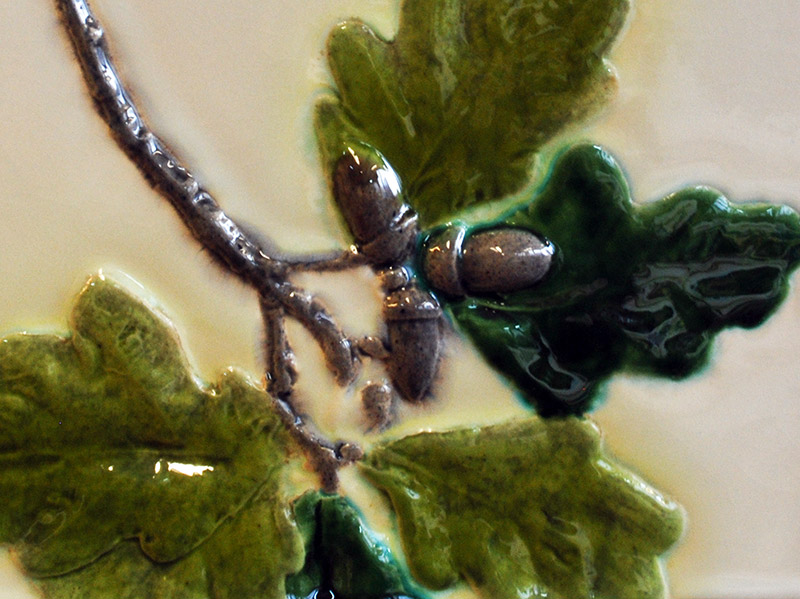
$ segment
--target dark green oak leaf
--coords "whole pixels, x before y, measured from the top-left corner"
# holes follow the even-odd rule
[[[297,523],[305,538],[306,560],[303,570],[286,580],[287,597],[301,599],[307,597],[335,597],[339,599],[407,599],[424,596],[409,583],[407,576],[395,560],[388,548],[378,542],[368,530],[361,516],[349,501],[341,496],[310,492],[301,497],[295,504],[294,510]]]
[[[235,371],[227,371],[216,385],[205,387],[197,383],[170,325],[112,281],[94,276],[82,291],[72,312],[72,332],[69,336],[13,334],[0,342],[0,542],[10,543],[24,568],[34,577],[52,577],[43,585],[53,597],[283,597],[283,579],[303,564],[302,540],[290,517],[284,478],[293,445],[265,393]],[[80,590],[92,588],[94,595]]]
[[[661,599],[665,588],[658,557],[671,548],[682,534],[682,509],[631,472],[619,466],[603,452],[599,432],[591,422],[568,416],[564,419],[533,419],[483,428],[474,428],[441,433],[422,433],[377,447],[367,457],[362,469],[369,479],[388,494],[398,519],[399,529],[411,571],[419,582],[434,589],[444,589],[463,577],[485,598],[547,597],[554,599]]]
[[[403,0],[397,38],[387,43],[361,21],[348,21],[334,28],[328,42],[329,63],[337,88],[337,96],[323,99],[317,106],[317,131],[327,173],[348,143],[355,140],[375,146],[395,168],[404,184],[406,199],[419,213],[423,224],[433,223],[464,207],[501,198],[523,186],[529,180],[532,155],[558,133],[600,107],[615,89],[616,79],[604,56],[624,23],[629,6],[628,0]]]
[[[546,237],[556,246],[557,262],[544,282],[529,290],[491,297],[471,297],[449,304],[452,316],[492,365],[506,375],[541,415],[581,413],[591,408],[603,381],[618,370],[681,378],[699,370],[707,361],[713,336],[726,326],[752,327],[762,323],[785,297],[788,277],[800,259],[800,217],[788,207],[761,204],[731,205],[718,191],[705,187],[688,188],[652,203],[634,207],[624,176],[612,157],[596,146],[579,146],[563,154],[556,162],[543,188],[535,193],[531,201],[487,227],[523,227]]]

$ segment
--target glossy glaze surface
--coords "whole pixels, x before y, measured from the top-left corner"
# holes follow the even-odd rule
[[[64,330],[63,314],[86,275],[100,265],[122,267],[142,281],[169,307],[200,369],[209,376],[232,361],[258,372],[256,310],[241,287],[223,279],[202,255],[187,251],[182,231],[108,143],[89,110],[78,79],[71,81],[70,91],[46,101],[47,91],[70,82],[71,65],[55,31],[48,4],[10,6],[3,37],[11,47],[2,64],[15,84],[13,97],[4,95],[3,200],[6,204],[4,259],[4,321],[14,328]],[[625,377],[612,385],[614,400],[598,413],[614,450],[687,501],[694,517],[687,540],[673,558],[670,569],[676,596],[711,596],[720,589],[791,589],[797,541],[793,526],[797,473],[786,458],[795,452],[797,381],[792,377],[795,299],[776,320],[755,332],[726,334],[709,375],[678,386],[658,387]],[[196,10],[192,3],[175,2],[173,6],[105,7],[126,57],[126,64],[153,113],[179,137],[189,134],[191,151],[229,204],[285,243],[320,248],[341,242],[320,198],[311,142],[297,133],[304,123],[304,102],[320,83],[319,67],[307,64],[334,19],[364,12],[364,3],[331,3],[329,14],[276,17],[285,6],[267,5],[254,15],[252,3],[228,4],[217,13]],[[641,6],[617,58],[626,85],[609,118],[585,135],[610,146],[623,162],[641,197],[659,197],[678,181],[699,180],[726,184],[731,197],[791,199],[797,165],[792,149],[797,113],[791,102],[795,71],[782,69],[795,55],[791,6],[717,3],[656,2]],[[443,396],[458,398],[458,408],[447,415],[447,402],[410,415],[405,431],[433,421],[445,428],[463,420],[503,418],[516,408],[490,374],[470,358],[469,346],[458,347],[464,365],[454,365]],[[342,299],[335,298],[342,279],[330,284],[317,281],[345,312],[359,292],[366,307],[372,298],[365,278],[356,276]],[[318,420],[330,428],[349,426],[351,401],[333,394]],[[371,23],[391,36],[391,6]],[[353,323],[371,330],[369,307]],[[489,392],[495,399],[492,411],[477,415]],[[306,374],[324,384],[327,376],[308,365]],[[92,165],[92,191],[86,189],[86,165]],[[207,85],[207,72],[215,73],[215,85]],[[22,198],[25,211],[11,210]],[[39,58],[36,78],[28,76]],[[269,61],[251,59],[269,53]],[[221,53],[203,51],[214,45]]]
[[[409,583],[407,574],[398,564],[391,552],[377,540],[367,528],[363,519],[351,503],[341,496],[309,492],[295,501],[294,510],[298,526],[305,540],[306,560],[302,570],[287,579],[287,599],[315,596],[321,598],[364,599],[374,597],[390,597],[400,599],[421,599],[427,596]]]
[[[615,75],[605,57],[626,19],[629,7],[628,0],[568,0],[522,3],[511,0],[423,0],[401,2],[398,31],[390,41],[356,18],[336,26],[328,40],[328,60],[335,83],[334,93],[316,103],[316,126],[326,172],[350,140],[365,142],[379,149],[397,171],[405,187],[406,201],[416,209],[424,226],[446,218],[459,209],[500,199],[522,188],[528,180],[535,155],[552,138],[597,112],[611,97],[616,87]]]
[[[492,427],[466,429],[442,433],[421,433],[375,448],[363,465],[364,474],[390,496],[411,571],[422,583],[434,589],[445,589],[461,578],[466,580],[485,598],[551,597],[561,599],[592,597],[615,599],[662,598],[665,585],[658,557],[672,547],[681,536],[683,515],[679,506],[607,456],[601,446],[598,428],[580,418],[525,420]]]
[[[292,502],[299,488],[289,482],[290,471],[299,469],[299,449],[279,418],[272,399],[237,373],[229,372],[213,387],[200,386],[192,376],[173,330],[152,308],[103,275],[91,278],[76,301],[70,336],[17,334],[0,340],[0,388],[3,509],[0,538],[12,546],[29,576],[48,596],[193,598],[330,596],[352,599],[424,596],[344,497],[310,492]],[[437,591],[463,578],[485,597],[551,596],[660,597],[664,583],[658,558],[679,539],[682,528],[681,508],[604,453],[597,427],[581,418],[516,421],[498,426],[412,436],[372,449],[362,467],[368,479],[391,496],[407,558],[417,581]]]
[[[476,227],[524,228],[548,239],[555,247],[556,259],[545,280],[519,292],[476,294],[453,304],[451,309],[458,326],[464,329],[491,363],[514,383],[525,399],[543,415],[582,413],[591,408],[604,381],[616,370],[659,375],[681,380],[707,364],[713,336],[726,326],[753,327],[762,323],[785,297],[790,274],[800,261],[800,217],[787,206],[732,204],[719,192],[706,186],[683,189],[659,201],[633,206],[628,184],[619,166],[607,152],[596,146],[579,146],[558,157],[545,184],[522,206],[493,223]]]
[[[158,315],[115,283],[100,276],[90,280],[76,302],[69,336],[15,334],[0,340],[0,448],[2,459],[0,486],[4,499],[0,522],[0,541],[11,544],[23,567],[50,597],[239,597],[248,596],[283,597],[284,577],[302,564],[303,546],[288,506],[289,489],[286,470],[296,449],[265,393],[239,373],[227,372],[215,386],[200,386],[194,378],[173,331]]]

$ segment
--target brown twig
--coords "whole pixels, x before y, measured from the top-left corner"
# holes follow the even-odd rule
[[[86,0],[55,0],[97,111],[110,129],[118,145],[136,165],[150,184],[168,200],[192,235],[224,268],[255,289],[259,294],[267,346],[266,382],[281,416],[304,447],[328,491],[336,487],[336,467],[360,457],[360,452],[355,445],[347,443],[333,444],[314,431],[296,411],[291,399],[295,373],[284,327],[285,315],[298,320],[312,335],[323,351],[327,364],[340,385],[348,384],[356,377],[359,363],[355,348],[318,300],[292,284],[287,278],[294,271],[342,270],[363,264],[363,259],[355,249],[324,257],[276,257],[225,213],[214,198],[146,124],[123,83],[111,59],[104,31]]]

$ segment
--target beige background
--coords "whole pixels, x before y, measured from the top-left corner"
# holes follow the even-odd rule
[[[200,373],[208,379],[229,363],[259,373],[259,317],[252,293],[219,271],[188,237],[167,205],[149,189],[114,145],[92,110],[49,0],[4,2],[0,21],[0,330],[64,331],[70,302],[88,275],[99,270],[124,272],[146,288],[174,321]],[[395,0],[237,1],[216,2],[189,0],[122,2],[96,2],[123,72],[155,130],[167,138],[231,213],[268,235],[282,247],[300,252],[340,246],[346,242],[324,197],[309,121],[311,98],[327,80],[321,54],[327,29],[340,18],[359,15],[390,36],[397,11]],[[683,383],[620,378],[610,386],[608,404],[596,413],[612,451],[686,506],[690,531],[667,565],[675,598],[800,597],[800,381],[796,368],[800,339],[800,297],[794,292],[776,317],[758,331],[732,331],[721,336],[712,366],[704,375]],[[609,147],[627,169],[638,200],[654,199],[690,181],[715,184],[735,199],[763,198],[800,207],[800,49],[798,0],[640,0],[628,32],[614,52],[622,83],[618,101],[581,136]],[[426,411],[409,412],[399,431],[501,420],[522,411],[508,390],[476,359],[469,347],[453,339],[438,403]],[[361,436],[353,392],[329,391],[315,348],[302,349],[302,332],[294,328],[305,395],[320,425],[341,436]],[[367,272],[304,281],[323,293],[349,330],[364,334],[376,328],[376,291]],[[0,599],[28,596],[6,559],[0,563]],[[347,489],[377,509],[373,521],[379,529],[386,523],[382,500],[347,474]],[[468,406],[487,408],[476,417]]]

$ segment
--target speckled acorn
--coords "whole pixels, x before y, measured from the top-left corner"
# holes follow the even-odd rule
[[[419,232],[416,213],[401,200],[401,185],[397,174],[375,149],[360,142],[348,146],[336,163],[333,175],[333,189],[335,200],[354,238],[359,252],[380,275],[382,287],[386,293],[383,308],[383,318],[386,324],[388,340],[364,339],[359,344],[359,352],[385,362],[387,373],[396,392],[404,401],[421,402],[429,393],[437,373],[440,359],[444,318],[438,300],[430,293],[419,288],[413,275],[405,266],[415,251]],[[383,400],[383,390],[375,387],[366,389],[365,399],[367,403]]]
[[[440,233],[434,235],[425,242],[422,259],[425,278],[433,289],[451,297],[460,297],[470,294],[508,293],[532,287],[544,278],[550,268],[555,252],[554,246],[528,230],[512,228],[486,229],[470,234],[462,227],[448,227]]]
[[[360,252],[365,255],[373,266],[401,263],[409,257],[419,232],[416,213],[401,201],[401,185],[397,174],[376,150],[362,144],[354,145],[345,151],[337,161],[333,175],[333,195]]]
[[[387,296],[384,302],[383,317],[387,326],[391,358],[386,365],[388,373],[400,396],[409,401],[418,402],[424,399],[430,390],[436,376],[441,355],[443,324],[442,310],[434,296],[412,285],[395,291]]]

